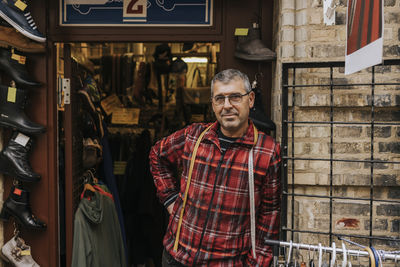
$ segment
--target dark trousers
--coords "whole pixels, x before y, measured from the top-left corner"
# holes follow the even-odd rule
[[[162,267],[184,267],[186,266],[182,264],[177,261],[164,249],[163,251],[162,260]]]

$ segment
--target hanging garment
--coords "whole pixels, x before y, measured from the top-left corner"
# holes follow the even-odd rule
[[[166,219],[163,206],[160,203],[156,195],[156,189],[150,171],[148,156],[152,144],[149,130],[144,130],[137,138],[135,149],[131,156],[126,169],[123,190],[121,197],[125,221],[130,227],[126,229],[129,255],[131,264],[144,264],[147,258],[151,258],[156,266],[161,266],[161,260],[163,248],[162,241],[166,224]]]
[[[122,89],[122,93],[123,95],[127,95],[127,88],[131,87],[133,84],[134,75],[135,67],[135,63],[133,60],[133,54],[129,53],[127,53],[122,56],[121,61],[121,80],[122,86],[121,84]]]
[[[188,65],[188,69],[186,77],[186,87],[189,88],[193,88],[206,86],[202,78],[201,72],[200,69],[200,64],[196,63],[191,63],[189,64]]]
[[[111,93],[113,93],[117,94],[118,92],[116,90],[116,76],[117,60],[116,55],[112,55],[112,62],[111,79]]]
[[[108,197],[95,191],[89,200],[84,197],[81,201],[75,214],[74,227],[73,253],[71,266],[88,267],[100,267],[119,266],[126,267],[125,253],[121,233],[115,208],[113,201]]]
[[[154,63],[150,63],[150,77],[148,82],[147,89],[152,91],[153,93],[153,95],[158,96],[158,88],[157,75],[155,71],[155,68]]]
[[[145,82],[146,66],[145,62],[140,62],[138,65],[137,70],[135,75],[135,79],[133,87],[133,97],[136,102],[141,105],[144,103],[143,95],[145,88]]]
[[[103,122],[104,135],[101,140],[101,144],[103,148],[103,160],[102,164],[99,168],[99,177],[108,187],[110,191],[114,197],[116,213],[117,212],[123,239],[123,243],[126,250],[126,241],[124,221],[120,201],[117,184],[113,171],[113,163],[112,159],[110,146],[108,140],[108,131],[105,123]]]
[[[84,85],[82,89],[86,91],[90,97],[92,102],[96,103],[100,102],[101,98],[101,93],[99,89],[96,81],[91,74],[88,74],[83,81],[83,85]]]
[[[116,91],[117,95],[122,95],[121,78],[122,78],[121,67],[121,55],[119,54],[117,55],[116,56],[116,71],[115,75],[116,83]]]
[[[101,60],[101,75],[102,81],[101,88],[108,94],[112,93],[111,92],[112,86],[112,63],[113,61],[112,56],[103,56]]]

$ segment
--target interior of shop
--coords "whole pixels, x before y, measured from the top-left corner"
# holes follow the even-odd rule
[[[60,186],[60,216],[66,214],[65,218],[60,217],[60,222],[67,222],[60,225],[60,248],[65,250],[66,236],[66,228],[74,222],[65,211],[65,200],[72,199],[73,211],[77,212],[81,198],[89,197],[94,188],[101,187],[113,197],[117,218],[112,222],[120,222],[113,227],[121,230],[121,242],[125,250],[129,266],[161,266],[162,241],[167,221],[167,214],[158,200],[149,167],[148,155],[151,147],[157,140],[189,124],[196,122],[208,122],[214,120],[210,102],[210,81],[218,69],[219,43],[210,43],[176,42],[174,43],[74,43],[69,45],[70,57],[65,58],[65,44],[57,44],[58,57],[57,66],[58,90],[59,156],[64,153],[65,126],[65,101],[70,101],[72,108],[73,132],[75,144],[73,149],[76,162],[73,178],[73,191],[65,190],[65,173],[61,155],[59,164]],[[71,76],[69,93],[64,88],[65,83],[63,79],[66,66],[70,66]],[[80,256],[75,242],[81,238],[74,232],[73,259]],[[79,231],[79,226],[75,225],[73,232]],[[76,212],[73,217],[79,216]]]

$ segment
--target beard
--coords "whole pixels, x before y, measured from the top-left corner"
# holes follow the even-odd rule
[[[243,119],[236,110],[232,109],[234,110],[222,111],[221,113],[218,120],[222,128],[229,132],[233,132],[241,128],[247,121],[247,119]]]

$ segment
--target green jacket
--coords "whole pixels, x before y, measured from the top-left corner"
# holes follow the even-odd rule
[[[108,197],[96,191],[90,200],[83,198],[81,201],[75,214],[74,227],[73,254],[71,267],[126,267],[125,254],[118,218],[113,201]]]

